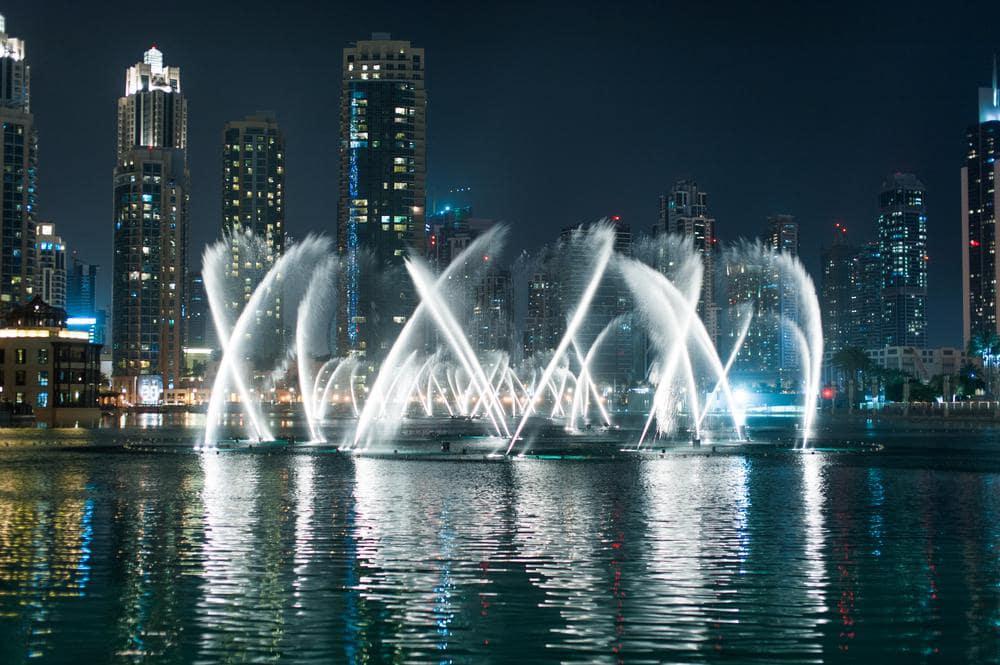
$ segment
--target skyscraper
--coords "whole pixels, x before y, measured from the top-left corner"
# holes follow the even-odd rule
[[[217,348],[217,340],[201,271],[192,271],[189,275],[188,300],[188,328],[186,342],[187,347]]]
[[[285,158],[284,136],[272,115],[259,113],[240,120],[226,123],[223,133],[223,177],[222,198],[223,230],[227,233],[251,233],[263,242],[266,249],[261,263],[239,255],[239,245],[234,243],[229,277],[239,283],[244,297],[239,309],[248,302],[257,286],[285,247],[285,210],[284,206]],[[268,366],[273,366],[274,355],[282,353],[283,320],[280,288],[272,296],[265,299],[256,315],[255,334],[260,336],[257,344],[252,345],[254,357],[266,359]],[[205,335],[201,334],[202,341],[196,346],[203,346]],[[233,312],[232,320],[236,319],[238,312]],[[192,307],[189,317],[196,314]]]
[[[533,272],[528,282],[527,308],[523,341],[524,357],[529,358],[535,354],[555,349],[565,326],[565,321],[562,313],[559,284],[550,265],[543,265]]]
[[[0,181],[0,307],[7,308],[14,304],[27,302],[31,298],[34,286],[35,230],[37,194],[37,137],[30,105],[30,69],[26,61],[24,41],[7,35],[4,18],[0,15],[0,126],[2,130],[2,143],[3,177]]]
[[[880,211],[877,221],[878,248],[882,267],[880,279],[882,309],[881,334],[882,339],[880,345],[924,347],[926,342],[927,254],[927,236],[924,186],[914,175],[897,173],[884,181],[880,195]]]
[[[791,329],[781,323],[782,320],[793,321],[798,319],[798,310],[797,287],[792,276],[781,269],[780,264],[772,267],[769,287],[772,292],[773,310],[778,316],[772,323],[777,344],[776,349],[779,374],[783,386],[787,385],[789,379],[798,375],[799,363],[798,344]],[[768,217],[765,244],[770,250],[797,258],[799,254],[799,224],[792,215],[783,214]]]
[[[143,61],[126,70],[125,95],[118,101],[118,151],[114,177],[114,237],[112,323],[113,377],[115,387],[130,402],[158,400],[163,390],[173,388],[181,376],[186,302],[189,176],[187,166],[187,105],[181,91],[179,68],[163,66],[163,54],[155,46],[144,53]]]
[[[963,333],[966,346],[974,335],[1000,331],[1000,317],[998,311],[997,285],[1000,280],[1000,265],[997,261],[997,212],[1000,208],[1000,189],[996,186],[1000,178],[1000,90],[997,78],[997,63],[994,57],[992,88],[979,88],[979,122],[966,130],[966,157],[961,172],[962,248],[963,287]]]
[[[866,350],[884,347],[884,338],[882,332],[882,278],[883,266],[878,241],[871,241],[858,248],[854,265],[854,273],[852,277],[851,309],[852,323],[850,346]]]
[[[766,252],[752,258],[737,254],[724,264],[728,306],[725,326],[730,349],[736,344],[746,316],[752,316],[744,341],[737,354],[734,364],[736,372],[745,380],[755,383],[786,387],[788,380],[798,375],[799,362],[796,344],[790,329],[782,324],[783,319],[796,321],[798,309],[794,285],[780,263],[773,260],[772,255]],[[768,217],[761,241],[764,247],[774,252],[797,256],[799,249],[799,224],[792,215],[777,215]],[[752,306],[752,314],[746,310]]]
[[[857,250],[850,243],[846,226],[840,222],[834,224],[834,233],[832,245],[822,251],[821,258],[820,299],[825,348],[834,355],[852,344],[852,294],[854,290],[853,280],[857,273]]]
[[[509,270],[493,266],[488,268],[476,286],[473,303],[471,342],[478,351],[501,350],[510,353],[514,329],[513,298],[511,274]],[[489,262],[491,257],[483,257],[484,261]]]
[[[353,43],[343,50],[340,132],[340,177],[337,246],[347,265],[341,299],[343,310],[337,320],[339,352],[361,351],[374,363],[387,349],[409,317],[413,307],[412,289],[402,265],[408,247],[416,244],[417,232],[423,233],[425,213],[426,145],[426,96],[424,76],[424,51],[407,41],[393,40],[389,34],[377,33],[370,39]],[[381,273],[383,279],[376,288],[374,278]],[[365,253],[371,254],[371,264],[365,260]]]
[[[81,263],[74,250],[70,266],[67,272],[67,282],[66,309],[69,317],[79,317],[92,316],[96,310],[96,283],[99,266],[94,264]]]
[[[698,311],[713,342],[718,342],[718,308],[715,298],[715,267],[717,248],[717,240],[715,232],[715,219],[708,214],[708,195],[693,181],[681,180],[676,183],[667,194],[660,197],[659,214],[659,222],[654,231],[676,234],[691,238],[695,249],[701,255],[704,268],[700,299],[698,305]]]
[[[50,222],[42,222],[37,225],[36,242],[36,263],[34,292],[51,306],[66,309],[67,281],[66,258],[66,247],[61,237],[56,234],[55,225]]]

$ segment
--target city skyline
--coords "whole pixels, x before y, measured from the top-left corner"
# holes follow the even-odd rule
[[[793,213],[802,225],[802,257],[817,278],[819,248],[832,221],[842,221],[856,238],[874,235],[878,181],[886,172],[913,171],[927,186],[930,239],[929,345],[960,343],[961,305],[953,295],[960,284],[957,168],[962,162],[962,130],[976,119],[976,89],[988,83],[994,41],[954,16],[936,24],[936,39],[923,39],[924,27],[904,24],[891,27],[893,43],[920,43],[921,50],[900,55],[868,61],[863,56],[887,55],[867,27],[840,26],[855,51],[844,61],[841,46],[807,40],[808,28],[767,51],[730,28],[714,28],[733,45],[728,58],[692,47],[687,56],[700,73],[717,72],[692,83],[688,75],[652,63],[679,58],[677,51],[658,52],[639,38],[648,30],[632,20],[627,26],[595,11],[589,18],[538,9],[539,16],[501,39],[506,24],[486,26],[475,41],[435,25],[416,8],[397,13],[375,5],[362,16],[352,16],[325,39],[295,23],[303,49],[335,51],[382,28],[427,50],[430,60],[428,84],[433,102],[429,116],[428,207],[443,201],[442,192],[459,185],[472,186],[476,214],[510,221],[516,245],[532,246],[529,229],[544,228],[544,237],[554,236],[562,226],[592,221],[609,210],[619,212],[634,229],[643,230],[656,221],[656,197],[681,177],[695,178],[712,194],[719,235],[724,242],[756,233],[765,217],[777,210]],[[129,26],[127,38],[88,50],[89,83],[80,89],[76,63],[66,54],[78,38],[70,28],[75,10],[68,8],[48,24],[31,12],[7,11],[8,30],[26,42],[32,69],[32,109],[41,138],[40,217],[57,223],[69,247],[93,263],[110,266],[105,220],[111,217],[107,181],[91,171],[108,163],[100,125],[110,131],[107,91],[121,67],[156,42],[185,73],[186,97],[197,100],[191,121],[192,217],[196,230],[190,246],[192,269],[196,268],[201,249],[218,228],[220,150],[216,136],[225,121],[270,108],[288,134],[291,178],[287,228],[294,237],[314,229],[332,234],[335,213],[323,207],[323,192],[335,182],[337,166],[314,168],[337,147],[334,118],[308,118],[303,110],[338,102],[340,81],[335,66],[304,65],[261,92],[234,90],[226,73],[244,68],[201,40],[223,15],[211,9],[199,25],[182,19],[195,10],[183,2],[154,21],[138,20],[134,11],[100,17],[113,25]],[[639,43],[627,69],[613,68],[626,82],[655,66],[657,83],[634,121],[645,128],[655,107],[668,114],[645,145],[607,139],[629,118],[617,103],[597,94],[613,80],[611,64],[587,68],[591,77],[572,76],[563,85],[592,93],[556,126],[551,124],[560,108],[551,95],[530,95],[534,129],[510,113],[514,83],[510,70],[538,53],[529,45],[539,31],[559,25],[550,37],[557,44],[594,40],[580,56],[589,65],[600,64],[622,40]],[[788,165],[802,158],[801,137],[806,125],[823,119],[836,130],[838,147],[825,138],[810,149],[823,157],[807,179]],[[700,114],[662,108],[662,89],[678,79],[698,95]],[[728,111],[717,90],[724,79],[732,87],[755,85],[764,101],[739,99]],[[62,95],[76,94],[75,120],[94,123],[95,131],[77,132],[68,139]],[[697,10],[662,10],[679,25],[702,24]],[[807,78],[823,79],[823,109],[817,92],[792,86]],[[490,84],[469,79],[475,61],[491,68]],[[285,54],[270,54],[265,63],[273,72],[288,63]],[[865,99],[863,110],[844,110],[846,93]],[[964,50],[958,63],[944,45],[960,37]],[[108,271],[101,275],[100,306],[109,306]],[[593,139],[582,143],[567,135],[592,126]],[[553,49],[547,49],[537,66],[551,70]],[[780,61],[782,78],[759,65]],[[313,81],[330,78],[330,86],[302,85],[304,76]],[[602,20],[612,40],[596,40]],[[461,57],[462,49],[474,48],[480,60]],[[926,90],[919,109],[907,103]],[[741,156],[736,168],[725,160],[730,153]],[[736,122],[722,120],[735,108],[739,111]],[[837,56],[845,67],[831,77]],[[480,14],[458,17],[479,24]],[[765,35],[781,26],[762,26]],[[317,23],[334,18],[319,13]],[[495,68],[506,57],[510,67]],[[787,21],[803,17],[793,10]],[[798,65],[782,61],[791,54]]]

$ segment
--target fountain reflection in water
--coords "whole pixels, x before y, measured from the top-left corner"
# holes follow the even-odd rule
[[[741,440],[747,419],[728,377],[755,316],[777,317],[780,330],[796,347],[802,396],[801,444],[807,444],[816,414],[823,346],[818,303],[813,283],[797,259],[748,242],[729,252],[727,260],[766,263],[782,278],[782,288],[795,303],[785,311],[762,313],[751,302],[739,305],[736,341],[723,360],[698,310],[704,277],[701,256],[690,241],[667,235],[637,243],[629,257],[616,251],[614,229],[599,223],[568,236],[542,256],[577,258],[559,270],[576,272],[578,289],[561,293],[565,324],[553,348],[526,358],[513,358],[507,350],[477,348],[470,338],[470,294],[489,269],[480,257],[499,254],[506,238],[506,229],[499,224],[475,239],[438,275],[419,257],[412,256],[404,263],[419,301],[383,359],[369,358],[352,353],[336,354],[330,339],[337,313],[338,281],[342,268],[328,239],[312,235],[290,247],[271,267],[237,311],[227,276],[234,255],[253,261],[263,260],[266,248],[251,235],[233,235],[206,250],[204,260],[205,287],[223,352],[209,406],[203,446],[218,444],[220,423],[230,394],[237,396],[249,437],[273,440],[259,393],[253,389],[248,358],[263,311],[279,296],[286,311],[295,311],[295,331],[286,358],[293,358],[302,409],[311,442],[327,442],[327,414],[332,403],[347,403],[352,424],[340,431],[343,448],[365,450],[396,437],[404,419],[460,416],[481,421],[486,432],[496,438],[496,451],[524,452],[528,446],[523,437],[530,418],[539,418],[560,424],[570,433],[596,424],[612,427],[615,418],[605,404],[599,358],[612,350],[607,337],[626,324],[647,336],[650,356],[647,379],[652,388],[652,400],[636,441],[640,448],[649,438],[671,435],[684,421],[699,441],[710,411],[725,415],[731,429],[725,436]],[[631,311],[610,314],[593,303],[601,288],[615,280],[627,297]]]

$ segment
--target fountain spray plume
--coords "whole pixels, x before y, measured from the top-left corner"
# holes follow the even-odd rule
[[[329,355],[328,344],[324,344],[319,348],[314,347],[318,341],[327,339],[333,312],[333,307],[338,261],[332,257],[323,261],[312,275],[304,296],[298,306],[295,335],[295,344],[300,392],[304,411],[312,442],[322,442],[326,440],[321,427],[321,419],[317,413],[325,396],[317,395],[316,382],[322,372],[322,368],[313,375],[314,358]]]
[[[575,308],[569,318],[566,329],[549,362],[542,374],[539,385],[532,400],[533,402],[543,392],[559,361],[565,354],[572,340],[581,326],[586,316],[613,254],[615,237],[614,232],[608,225],[601,224],[587,232],[587,240],[594,243],[597,249],[591,276]],[[509,442],[506,453],[509,455],[527,422],[528,412],[524,412],[516,429]]]
[[[509,435],[504,414],[497,398],[491,382],[459,325],[447,305],[442,302],[439,293],[435,288],[429,271],[419,259],[407,259],[406,266],[421,298],[421,303],[427,305],[430,314],[470,378],[470,384],[478,394],[479,401],[485,403],[484,408],[495,428],[497,436]]]
[[[778,304],[770,314],[774,318],[782,346],[787,343],[795,349],[800,363],[799,368],[803,397],[801,429],[802,433],[802,445],[806,446],[813,432],[819,396],[823,350],[822,324],[819,304],[814,283],[799,260],[790,254],[773,250],[757,242],[743,242],[730,251],[729,260],[736,263],[755,266],[766,272],[767,279],[777,282],[779,298]]]
[[[273,436],[245,381],[248,344],[258,318],[290,274],[307,274],[316,263],[331,253],[329,240],[310,235],[275,259],[232,323],[226,314],[231,302],[243,299],[242,291],[227,287],[228,266],[235,259],[253,265],[269,265],[263,258],[266,251],[262,241],[249,232],[241,232],[228,236],[206,249],[203,259],[203,277],[207,296],[222,349],[222,357],[210,397],[203,444],[208,448],[217,444],[218,430],[230,382],[237,388],[241,407],[258,439],[271,440]]]
[[[397,338],[381,363],[370,392],[360,412],[350,447],[358,447],[363,440],[370,444],[370,435],[374,422],[378,419],[382,403],[389,398],[387,390],[408,352],[415,342],[415,337],[423,325],[428,314],[428,308],[422,300],[406,322]],[[498,224],[491,228],[469,244],[442,272],[434,282],[433,289],[445,290],[452,278],[456,276],[471,263],[470,258],[494,253],[502,246],[507,233],[506,227]],[[398,427],[398,421],[389,425]]]
[[[690,331],[697,316],[695,307],[701,294],[703,263],[690,238],[665,234],[636,244],[632,259],[621,259],[619,267],[636,302],[638,321],[645,326],[656,355],[649,377],[651,383],[656,386],[650,410],[640,436],[638,447],[642,446],[652,422],[656,419],[658,435],[662,435],[672,431],[675,425],[675,394],[679,393],[677,367],[681,365],[696,436],[700,436],[700,422],[695,420],[698,388],[688,348]],[[682,296],[678,303],[666,286],[678,281],[684,286]]]

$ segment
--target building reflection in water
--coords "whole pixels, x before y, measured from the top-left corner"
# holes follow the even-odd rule
[[[0,663],[77,654],[81,663],[149,658],[176,662],[265,661],[293,650],[303,660],[330,662],[573,660],[610,661],[754,660],[764,644],[769,658],[796,661],[832,660],[843,654],[863,662],[878,661],[888,648],[917,660],[988,662],[1000,657],[1000,563],[1000,495],[996,473],[966,470],[984,462],[948,461],[931,471],[905,458],[846,453],[655,456],[588,462],[529,460],[461,463],[360,458],[317,451],[269,454],[258,450],[217,454],[67,451],[8,453],[0,461],[0,631]]]
[[[52,473],[36,468],[14,473],[0,473],[0,597],[15,594],[17,609],[4,602],[0,607],[0,623],[17,619],[25,648],[15,655],[18,659],[51,656],[50,635],[55,629],[51,623],[55,607],[64,600],[86,596],[91,570],[94,504],[86,495],[86,475],[82,470],[72,469]],[[7,641],[3,651],[13,646]]]

